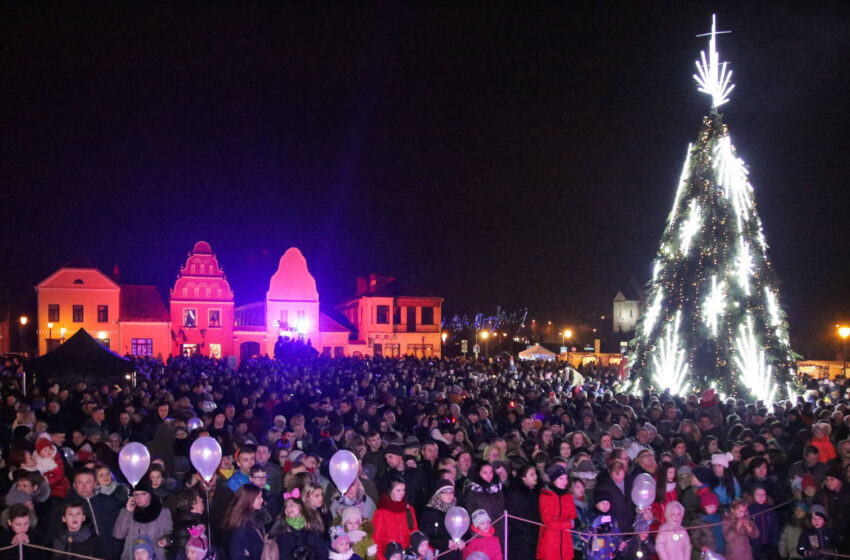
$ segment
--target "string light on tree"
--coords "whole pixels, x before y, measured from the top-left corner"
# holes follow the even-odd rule
[[[711,111],[705,116],[696,141],[688,147],[670,211],[651,270],[652,276],[646,288],[649,303],[637,326],[634,344],[627,361],[631,379],[651,383],[656,389],[682,392],[688,386],[703,390],[714,386],[719,393],[735,396],[752,394],[765,400],[773,400],[778,393],[789,394],[795,385],[795,355],[789,345],[788,326],[781,306],[777,280],[767,253],[768,248],[745,161],[739,156],[718,108],[729,102],[733,86],[727,62],[721,62],[717,47],[716,18],[712,18],[708,49],[701,53],[695,77],[699,90],[711,97]]]

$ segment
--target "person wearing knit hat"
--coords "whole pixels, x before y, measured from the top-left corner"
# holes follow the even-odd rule
[[[190,536],[185,546],[185,554],[187,560],[204,560],[208,554],[209,548],[209,542],[205,534],[205,528],[203,524],[199,524],[187,529]]]
[[[611,513],[612,499],[608,491],[600,487],[594,494],[595,516],[590,526],[590,535],[585,544],[585,559],[590,560],[609,560],[615,557],[623,537],[610,534],[620,532],[618,525]]]
[[[134,560],[152,560],[155,558],[155,554],[153,546],[150,540],[147,536],[143,535],[134,540],[132,551]]]
[[[656,555],[655,539],[650,536],[651,522],[640,517],[635,523],[634,530],[636,534],[629,536],[621,549],[617,558],[621,558],[625,560],[644,560]]]
[[[830,528],[826,526],[829,519],[825,508],[819,504],[811,506],[809,511],[811,527],[803,529],[798,541],[797,553],[805,558],[813,558],[819,560],[826,560],[832,557],[832,553],[836,552],[837,541],[835,532]]]
[[[546,475],[550,483],[554,484],[556,480],[563,476],[567,476],[567,471],[565,467],[559,463],[555,463],[546,469]]]
[[[722,520],[718,512],[719,504],[718,498],[713,492],[707,491],[699,495],[700,499],[701,513],[695,521],[698,528],[692,530],[690,534],[692,547],[694,552],[701,552],[707,548],[721,554],[725,553],[725,540],[723,535]]]
[[[398,543],[394,541],[390,541],[386,546],[384,552],[384,558],[387,560],[402,560],[403,550],[402,546]]]
[[[812,498],[816,494],[818,486],[816,480],[811,474],[806,474],[801,477],[801,489],[803,493],[804,497]]]
[[[363,512],[359,506],[348,506],[343,509],[341,515],[341,524],[349,538],[351,543],[351,547],[355,554],[364,560],[368,558],[375,558],[377,552],[377,548],[372,537],[373,531],[371,523],[363,520]]]
[[[421,531],[416,530],[410,536],[410,546],[406,554],[408,557],[412,557],[416,560],[434,560],[435,556],[434,551],[431,547],[427,536]]]
[[[51,497],[55,498],[64,499],[67,495],[70,489],[70,484],[68,480],[65,476],[64,463],[58,454],[56,448],[50,439],[50,435],[46,433],[42,433],[38,438],[35,445],[36,449],[36,466],[39,471],[47,481],[50,488]]]
[[[701,466],[693,468],[691,475],[694,480],[695,485],[702,487],[706,485],[710,487],[716,485],[717,480],[712,471],[709,467]]]
[[[329,532],[331,541],[331,550],[328,555],[330,560],[362,560],[359,555],[355,554],[352,548],[350,538],[342,526],[335,526],[330,528]]]
[[[482,552],[491,560],[502,560],[502,548],[498,536],[496,536],[494,527],[492,527],[490,515],[484,509],[479,509],[472,512],[471,517],[471,529],[475,537],[467,543],[463,553],[464,558],[468,558],[471,555],[477,552]]]

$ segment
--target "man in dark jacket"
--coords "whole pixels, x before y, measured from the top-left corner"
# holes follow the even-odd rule
[[[106,550],[110,557],[117,555],[120,543],[112,537],[112,530],[121,507],[117,499],[109,495],[101,494],[95,494],[95,474],[91,469],[83,468],[73,472],[72,488],[67,497],[67,502],[77,502],[81,504],[84,521],[99,538],[100,545]],[[63,529],[63,518],[65,514],[65,503],[58,503],[52,511],[48,526],[51,535],[58,535]]]
[[[635,516],[635,509],[631,502],[631,485],[626,479],[626,467],[621,461],[614,461],[609,468],[608,474],[601,479],[597,485],[595,491],[607,494],[610,498],[611,506],[610,511],[621,531],[629,531],[633,525]]]
[[[813,503],[823,506],[828,517],[831,521],[835,537],[835,543],[840,553],[847,554],[850,550],[850,539],[847,534],[850,529],[850,513],[847,508],[847,504],[850,499],[850,495],[844,487],[841,467],[831,466],[826,473],[824,484],[824,488],[815,494]]]

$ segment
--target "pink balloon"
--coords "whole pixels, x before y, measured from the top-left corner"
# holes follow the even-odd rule
[[[329,464],[329,470],[331,478],[339,490],[343,495],[351,486],[357,478],[359,470],[358,461],[356,457],[351,451],[345,450],[338,450],[332,457]]]
[[[119,466],[121,471],[131,486],[136,486],[145,474],[150,466],[150,455],[148,450],[145,445],[137,442],[131,442],[122,448],[119,454]]]
[[[208,436],[204,436],[197,439],[192,445],[190,449],[190,460],[193,466],[207,483],[211,480],[220,464],[222,456],[222,451],[220,445],[213,437]]]
[[[448,533],[455,541],[459,541],[468,530],[470,523],[470,518],[467,511],[463,508],[456,505],[447,511],[445,519],[445,526]]]
[[[640,508],[643,509],[650,507],[655,500],[656,494],[656,482],[650,474],[646,473],[642,473],[636,477],[632,487],[631,496],[633,503]]]
[[[480,551],[475,551],[470,554],[466,559],[467,560],[489,560],[489,556],[484,552],[479,550]]]

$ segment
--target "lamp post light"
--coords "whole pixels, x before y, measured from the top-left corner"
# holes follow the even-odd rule
[[[441,335],[441,340],[442,344],[441,351],[441,357],[445,358],[445,347],[448,336],[448,332],[442,332]]]
[[[564,336],[565,341],[569,341],[569,340],[572,336],[572,331],[569,329],[565,329],[563,333],[563,338]],[[569,357],[570,351],[569,347],[566,343],[565,345],[567,350],[567,357],[566,355],[568,369],[570,366]]]
[[[28,317],[22,315],[19,319],[19,344],[21,353],[25,353],[26,349],[26,345],[24,339],[24,329],[28,322]]]
[[[48,322],[47,324],[49,332],[48,340],[48,344],[45,346],[48,346],[47,351],[51,350],[50,349],[49,347],[52,342],[52,330],[54,326],[53,322]]]
[[[850,335],[850,327],[844,326],[838,327],[838,332],[841,337],[843,341],[843,364],[842,375],[846,376],[847,361],[846,357],[847,345],[847,340]]]
[[[487,331],[482,331],[481,336],[485,342],[485,356],[489,355],[489,334],[491,334]]]
[[[64,343],[65,337],[66,328],[65,327],[61,327],[63,328],[60,328],[60,334],[62,342]]]

